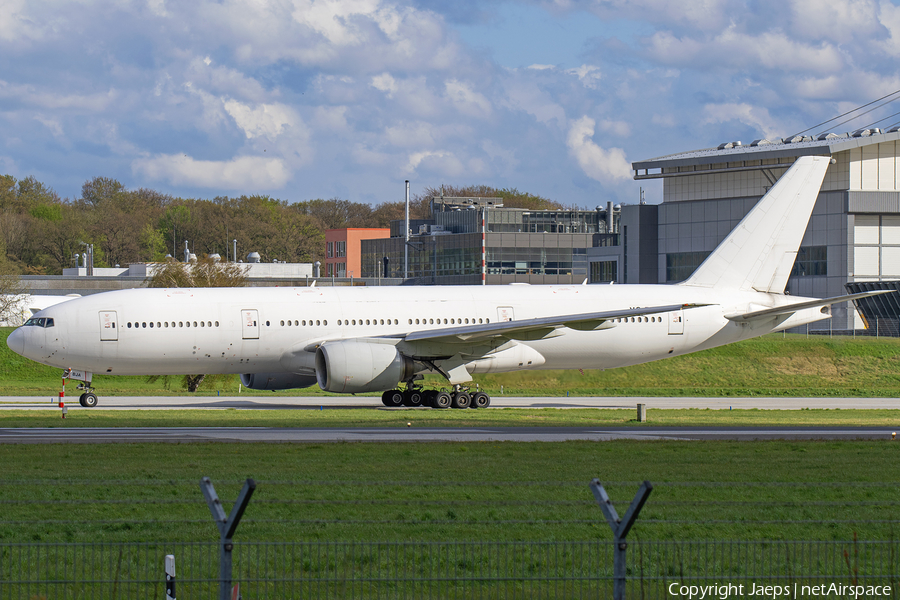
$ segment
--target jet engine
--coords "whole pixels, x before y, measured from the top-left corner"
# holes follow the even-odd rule
[[[261,373],[241,374],[240,378],[243,385],[248,388],[258,390],[279,390],[310,387],[316,383],[316,377],[284,372],[286,373]]]
[[[415,369],[413,361],[399,352],[395,346],[388,344],[351,340],[334,342],[326,342],[317,349],[315,358],[316,376],[319,385],[323,390],[338,393],[352,393],[387,390],[396,387],[397,383],[413,376]]]

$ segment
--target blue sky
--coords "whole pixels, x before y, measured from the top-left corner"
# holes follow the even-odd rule
[[[633,181],[630,162],[670,153],[713,146],[722,142],[788,135],[900,88],[900,10],[892,1],[844,0],[699,0],[689,3],[654,0],[408,0],[400,3],[383,0],[0,0],[0,173],[41,179],[64,197],[79,197],[82,183],[96,176],[114,177],[131,189],[145,187],[187,198],[262,193],[290,201],[336,197],[375,204],[402,198],[405,178],[414,192],[443,183],[514,187],[571,205],[593,206],[606,201],[637,202],[642,185],[650,202],[659,201],[660,184]],[[848,131],[899,110],[892,105],[839,129]]]

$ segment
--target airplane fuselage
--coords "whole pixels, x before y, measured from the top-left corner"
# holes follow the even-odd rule
[[[47,308],[36,316],[53,319],[53,327],[22,327],[10,336],[10,348],[42,364],[114,375],[191,374],[304,373],[315,376],[315,347],[327,341],[385,337],[407,356],[426,355],[429,342],[404,342],[403,334],[510,320],[521,321],[553,315],[695,303],[706,306],[645,316],[611,319],[601,331],[582,331],[558,326],[549,334],[470,343],[487,359],[474,360],[465,365],[470,373],[536,369],[614,368],[646,362],[713,347],[829,317],[818,309],[800,310],[787,321],[753,326],[726,320],[728,314],[803,300],[772,294],[660,285],[601,285],[545,286],[514,285],[510,286],[455,286],[451,287],[147,289],[117,291],[88,296]],[[459,343],[461,354],[467,355],[466,344]]]

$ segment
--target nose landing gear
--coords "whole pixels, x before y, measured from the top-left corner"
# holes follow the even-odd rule
[[[79,404],[84,407],[92,408],[98,405],[98,398],[91,386],[92,373],[87,371],[81,371],[73,369],[67,369],[63,371],[62,380],[76,380],[80,382],[76,387],[83,392],[79,397]]]
[[[91,408],[95,407],[98,403],[98,398],[93,388],[82,383],[77,386],[77,389],[85,391],[79,397],[79,404],[84,407]]]

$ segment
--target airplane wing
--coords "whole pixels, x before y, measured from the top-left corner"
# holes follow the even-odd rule
[[[865,297],[888,293],[892,293],[896,290],[877,290],[829,298],[803,302],[772,308],[753,311],[745,313],[741,313],[726,315],[726,318],[734,322],[745,323],[764,320],[774,317],[793,314],[799,310],[803,309],[827,306],[837,303],[854,300]]]
[[[612,319],[655,314],[707,306],[709,304],[675,304],[670,305],[552,316],[529,319],[460,326],[447,328],[424,330],[384,337],[401,338],[404,342],[425,341],[455,343],[479,341],[500,337],[523,340],[534,340],[549,336],[558,328],[563,327],[584,331],[607,329],[615,326]]]

